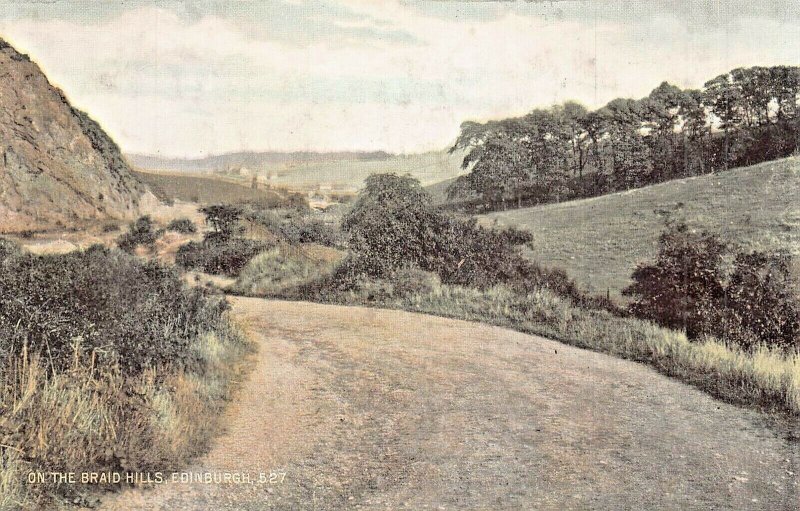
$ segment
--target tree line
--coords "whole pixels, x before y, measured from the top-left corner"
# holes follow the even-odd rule
[[[800,67],[794,66],[737,68],[706,82],[702,89],[683,89],[665,82],[639,100],[619,98],[592,112],[572,100],[546,109],[536,109],[525,116],[483,123],[465,122],[451,151],[466,150],[463,168],[470,168],[470,173],[460,177],[449,188],[448,195],[455,205],[474,210],[504,209],[594,196],[636,188],[672,179],[702,175],[788,156],[800,149]]]

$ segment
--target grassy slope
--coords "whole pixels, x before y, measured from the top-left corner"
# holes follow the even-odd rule
[[[725,240],[740,245],[749,250],[767,250],[786,249],[797,255],[800,251],[800,159],[789,158],[718,174],[668,182],[640,189],[583,200],[490,214],[481,217],[481,222],[488,224],[511,225],[530,230],[534,236],[534,248],[530,253],[531,257],[549,266],[563,268],[581,284],[593,292],[604,293],[608,288],[615,297],[630,282],[629,277],[637,263],[649,261],[655,256],[658,237],[667,216],[684,221],[691,227],[718,233]]]
[[[281,196],[275,192],[262,189],[254,190],[249,187],[226,180],[222,178],[172,174],[163,174],[152,172],[135,172],[136,176],[146,183],[161,200],[179,200],[187,202],[197,202],[201,204],[222,203],[231,203],[243,200],[274,200],[276,204],[281,202]]]

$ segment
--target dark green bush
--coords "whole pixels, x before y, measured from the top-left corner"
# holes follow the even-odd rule
[[[134,257],[96,245],[84,251],[61,255],[37,256],[26,254],[11,255],[0,262],[0,358],[20,354],[24,344],[30,353],[38,353],[57,371],[71,363],[76,345],[85,353],[95,350],[101,364],[118,364],[126,374],[135,374],[148,367],[170,364],[190,367],[198,363],[187,346],[201,333],[222,328],[228,304],[222,299],[206,295],[203,291],[186,287],[177,272],[154,262],[143,262]]]
[[[148,215],[144,215],[129,225],[129,231],[119,237],[117,243],[120,249],[128,253],[132,253],[138,246],[143,245],[152,248],[160,233],[155,230],[152,218]]]
[[[443,282],[484,287],[513,279],[518,268],[524,261],[511,242],[516,236],[478,226],[474,219],[459,218],[440,211],[433,207],[431,197],[414,178],[390,174],[370,175],[357,201],[341,222],[343,230],[348,233],[350,246],[357,256],[359,270],[372,277],[385,278],[402,268],[413,266],[439,274]]]
[[[193,234],[197,232],[197,227],[193,221],[187,218],[179,218],[171,221],[168,225],[166,229],[170,231],[186,234]]]
[[[293,217],[287,221],[282,223],[279,229],[281,234],[290,242],[295,243],[315,243],[327,246],[336,246],[339,241],[336,230],[319,219],[304,217],[299,218]]]
[[[800,304],[790,270],[791,258],[784,254],[773,255],[732,251],[715,236],[707,233],[693,233],[683,224],[669,226],[659,239],[659,253],[654,263],[639,266],[632,275],[634,283],[622,292],[635,298],[630,307],[633,314],[671,328],[685,331],[690,338],[696,339],[706,335],[715,336],[749,349],[757,342],[785,348],[800,346]],[[725,260],[734,257],[732,269],[727,272]]]
[[[256,255],[271,247],[267,242],[238,238],[227,238],[216,233],[212,233],[201,242],[190,242],[180,247],[176,255],[176,264],[188,269],[198,270],[207,273],[236,277],[250,260]]]
[[[740,253],[736,256],[723,303],[725,310],[723,326],[727,338],[733,338],[742,346],[749,347],[752,341],[760,341],[785,348],[800,347],[800,300],[796,294],[790,267],[792,258],[786,254],[778,254],[770,255],[756,252],[751,254]]]
[[[246,204],[244,208],[243,218],[264,227],[277,236],[284,239],[290,243],[315,243],[327,246],[336,246],[341,245],[341,235],[335,227],[327,224],[319,218],[315,218],[313,213],[306,209],[291,208],[287,209],[261,208],[253,204]]]

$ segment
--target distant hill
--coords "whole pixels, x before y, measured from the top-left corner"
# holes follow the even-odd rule
[[[168,203],[175,200],[200,204],[235,203],[246,201],[256,201],[274,206],[282,204],[286,201],[283,196],[273,191],[261,189],[252,189],[247,186],[218,178],[183,174],[168,174],[138,171],[134,174],[142,181],[146,183],[160,199]]]
[[[378,152],[334,152],[330,153],[310,152],[240,152],[217,155],[194,159],[166,158],[158,156],[138,154],[126,154],[127,159],[135,166],[141,169],[161,171],[165,170],[197,173],[198,172],[218,172],[239,167],[246,167],[255,170],[263,170],[270,167],[284,165],[317,163],[333,161],[360,161],[383,160],[392,156],[388,153],[380,151]]]
[[[116,145],[95,121],[86,114],[72,107],[62,92],[51,85],[38,66],[0,38],[0,168],[0,232],[14,232],[76,225],[82,222],[107,218],[126,219],[135,217],[143,207],[157,204],[157,200],[144,184],[135,178]]]
[[[435,151],[418,154],[393,154],[382,152],[347,152],[325,153],[302,152],[286,153],[273,152],[257,153],[236,153],[194,160],[170,159],[132,154],[126,156],[134,166],[142,170],[170,173],[216,173],[248,180],[254,175],[272,185],[295,189],[314,189],[321,186],[343,191],[354,191],[360,188],[365,178],[374,173],[395,172],[401,174],[409,174],[419,179],[424,186],[463,174],[460,164],[463,158],[463,153],[450,154],[446,151]]]
[[[783,249],[796,255],[800,253],[800,159],[789,158],[711,175],[672,181],[639,189],[588,199],[490,214],[481,217],[481,223],[488,225],[514,226],[529,230],[534,235],[533,250],[528,253],[534,259],[550,266],[563,268],[582,285],[597,293],[605,293],[608,288],[615,297],[630,281],[630,274],[638,263],[650,261],[656,256],[658,238],[668,217],[685,221],[690,227],[717,233],[726,241],[737,244],[748,250],[773,251]]]

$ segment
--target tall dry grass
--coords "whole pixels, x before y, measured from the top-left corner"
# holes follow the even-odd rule
[[[26,349],[0,370],[0,510],[23,509],[43,509],[63,498],[75,503],[92,505],[96,499],[96,486],[57,484],[49,479],[42,483],[28,483],[29,473],[102,471],[133,472],[160,471],[175,469],[205,448],[217,425],[214,420],[229,397],[232,385],[242,370],[242,360],[249,347],[234,330],[218,333],[208,332],[200,336],[192,346],[202,363],[203,371],[193,371],[168,367],[149,369],[134,377],[125,377],[119,367],[97,367],[94,363],[95,357],[81,353],[80,343],[75,343],[72,365],[63,370],[53,371],[46,359],[38,356],[29,357]]]

